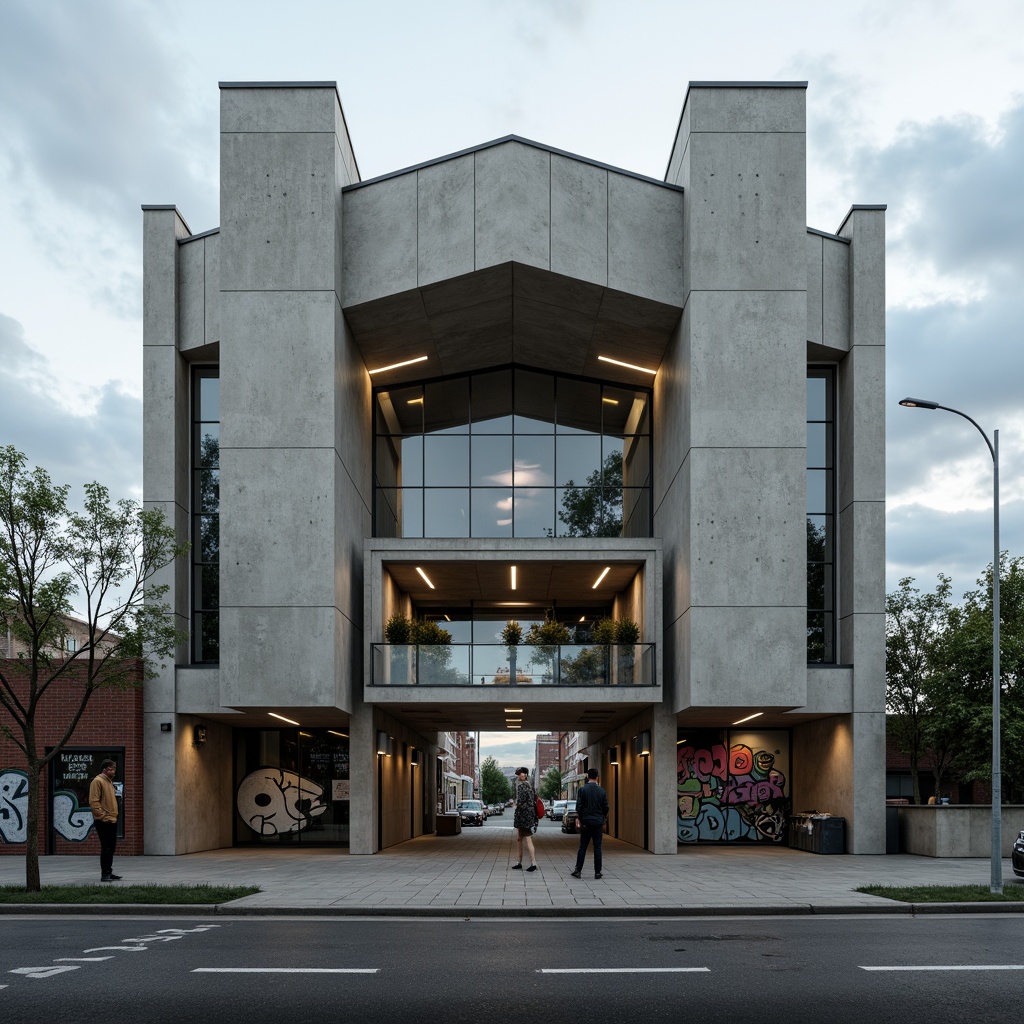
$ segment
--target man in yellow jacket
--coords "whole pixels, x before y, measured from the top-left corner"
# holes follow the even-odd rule
[[[101,881],[113,881],[120,880],[121,876],[112,873],[112,865],[117,837],[118,808],[115,791],[112,781],[116,771],[116,761],[106,758],[101,764],[100,774],[91,781],[89,792],[89,803],[92,810],[95,828],[100,844]]]

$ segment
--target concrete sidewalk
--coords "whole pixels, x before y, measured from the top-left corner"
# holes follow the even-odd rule
[[[352,856],[338,849],[240,848],[169,857],[115,857],[115,870],[127,884],[258,884],[263,891],[216,908],[224,914],[408,915],[466,916],[671,915],[949,912],[953,910],[984,912],[1024,911],[1024,903],[908,905],[854,891],[861,885],[989,884],[990,862],[986,859],[936,859],[907,855],[870,856],[820,855],[779,847],[702,846],[683,849],[677,856],[654,856],[613,839],[604,840],[604,878],[594,880],[591,850],[582,880],[571,878],[577,840],[546,821],[535,839],[539,869],[535,872],[513,870],[515,845],[511,826],[491,820],[484,828],[449,837],[425,836],[373,856]],[[99,879],[98,857],[42,857],[41,870],[43,884],[93,884]],[[137,913],[139,909],[120,905],[28,908],[0,905],[3,913],[88,912]],[[0,885],[24,884],[24,858],[0,856]],[[1004,888],[1023,885],[1004,861]]]

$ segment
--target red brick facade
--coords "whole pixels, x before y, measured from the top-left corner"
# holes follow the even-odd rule
[[[102,688],[94,693],[66,749],[87,748],[124,748],[125,774],[114,781],[124,782],[124,838],[118,840],[117,855],[134,855],[143,853],[143,713],[142,666],[140,661],[134,668],[133,677],[137,685],[125,688]],[[37,741],[41,748],[55,743],[78,707],[82,685],[75,682],[73,676],[68,682],[50,689],[36,716]],[[70,841],[59,835],[55,835],[54,853],[98,856],[99,846],[94,830],[90,829],[87,838],[80,842]],[[26,770],[23,754],[12,741],[0,734],[0,773],[10,769]],[[49,771],[43,773],[41,818],[38,838],[40,853],[46,852],[46,834],[52,811],[49,805]],[[24,855],[26,844],[8,843],[0,835],[0,855]],[[0,723],[9,726],[16,736],[21,733],[1,710]],[[12,668],[12,662],[5,661],[5,675]]]

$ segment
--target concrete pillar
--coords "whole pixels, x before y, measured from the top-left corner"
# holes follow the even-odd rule
[[[189,385],[187,367],[177,350],[179,277],[178,238],[189,236],[189,228],[174,206],[143,206],[143,319],[144,373],[143,490],[146,508],[161,510],[181,541],[188,540],[189,480]],[[175,664],[158,666],[155,677],[146,681],[144,689],[144,747],[146,784],[144,810],[145,848],[146,854],[173,854],[177,852],[176,809]],[[163,600],[173,607],[178,628],[189,629],[188,562],[179,560],[154,575],[153,583],[169,587]],[[187,662],[187,645],[182,645],[174,657],[177,663]],[[161,724],[170,724],[171,731],[161,731]]]
[[[805,83],[762,85],[691,83],[669,167],[668,180],[684,187],[684,315],[655,382],[658,452],[655,533],[665,539],[666,588],[665,643],[674,660],[666,668],[675,683],[675,707],[793,708],[806,702],[805,400],[806,310]]]

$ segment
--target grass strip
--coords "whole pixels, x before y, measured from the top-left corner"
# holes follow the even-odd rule
[[[187,885],[120,885],[107,883],[80,885],[46,885],[38,892],[28,892],[20,886],[0,886],[0,904],[172,904],[177,905],[220,904],[261,891],[259,886],[218,886],[205,884]]]
[[[993,894],[986,885],[887,886],[873,885],[858,887],[857,891],[903,902],[914,903],[974,903],[997,902],[1024,902],[1024,886],[1012,882],[1005,886],[1002,894]]]

